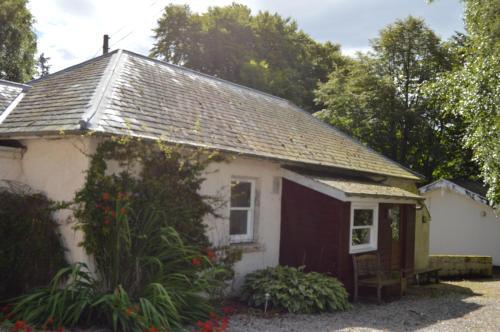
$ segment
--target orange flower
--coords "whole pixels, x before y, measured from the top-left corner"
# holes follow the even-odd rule
[[[126,309],[126,312],[127,316],[130,316],[128,317],[132,316],[133,312],[134,314],[134,309],[129,307],[129,308]]]
[[[151,332],[158,332],[158,330],[153,326],[151,326],[148,331]]]
[[[213,250],[209,249],[207,251],[207,257],[211,260],[213,260],[216,256],[215,252]]]
[[[192,265],[197,266],[201,265],[201,260],[197,258],[193,258],[191,261]]]
[[[102,195],[102,199],[105,201],[108,201],[110,198],[110,194],[108,192],[104,192]]]
[[[127,212],[126,208],[124,208],[122,207],[119,211],[119,213],[123,216],[124,216],[128,213]]]

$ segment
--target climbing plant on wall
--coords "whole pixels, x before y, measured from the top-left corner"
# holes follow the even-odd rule
[[[209,242],[206,236],[203,217],[208,214],[215,214],[214,205],[218,198],[201,196],[198,192],[203,181],[202,172],[211,161],[220,160],[220,156],[202,149],[189,149],[165,145],[159,142],[147,142],[130,139],[112,139],[104,141],[98,146],[87,172],[85,185],[76,195],[77,208],[75,214],[78,221],[78,228],[83,230],[85,238],[82,244],[87,253],[93,256],[99,270],[108,278],[117,274],[117,258],[107,254],[114,251],[109,247],[114,245],[110,240],[110,236],[116,236],[124,224],[120,222],[125,218],[134,220],[128,224],[130,234],[143,234],[146,220],[153,216],[160,221],[157,227],[173,227],[185,243],[201,249],[209,247]]]

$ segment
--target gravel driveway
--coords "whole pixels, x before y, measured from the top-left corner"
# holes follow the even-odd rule
[[[229,332],[282,332],[305,331],[309,332],[324,331],[451,331],[455,332],[466,331],[500,331],[500,278],[491,279],[450,282],[443,282],[437,285],[417,286],[410,288],[407,295],[400,300],[380,305],[368,303],[357,304],[349,311],[330,314],[316,315],[295,315],[289,314],[270,318],[248,314],[232,316]]]

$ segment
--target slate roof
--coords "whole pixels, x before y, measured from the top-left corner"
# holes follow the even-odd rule
[[[399,177],[418,180],[418,175],[379,154],[312,116],[286,100],[178,66],[152,59],[127,51],[119,50],[32,82],[30,91],[0,126],[0,136],[14,137],[29,134],[41,135],[63,131],[69,132],[87,130],[108,134],[131,135],[148,138],[160,138],[168,142],[192,145],[304,164],[317,165]]]
[[[0,118],[3,113],[7,108],[22,91],[27,88],[27,86],[0,79]]]

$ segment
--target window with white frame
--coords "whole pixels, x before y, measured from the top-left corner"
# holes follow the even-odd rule
[[[377,249],[378,227],[378,204],[369,204],[351,203],[350,234],[350,253],[356,253],[375,250]]]
[[[253,238],[254,210],[255,192],[255,181],[248,179],[232,179],[231,184],[230,211],[229,229],[230,239],[230,243],[247,242],[251,242]]]

